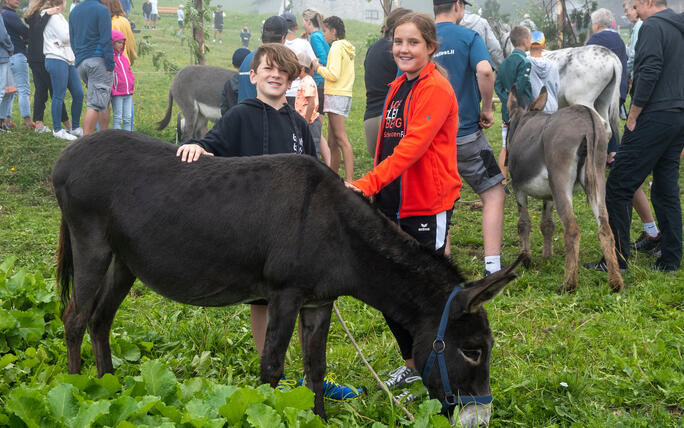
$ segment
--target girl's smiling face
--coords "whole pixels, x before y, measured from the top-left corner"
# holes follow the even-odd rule
[[[407,79],[411,80],[419,76],[420,72],[428,63],[435,50],[435,47],[429,47],[417,26],[411,22],[407,22],[396,27],[394,31],[393,48],[392,50],[395,61],[400,70],[407,74]]]

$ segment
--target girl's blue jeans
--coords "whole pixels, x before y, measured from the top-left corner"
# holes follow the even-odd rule
[[[27,59],[25,55],[21,53],[16,53],[10,57],[9,62],[10,69],[12,74],[17,91],[16,97],[19,99],[19,108],[22,118],[31,117],[30,102],[30,90],[29,69]],[[15,97],[13,97],[7,104],[3,103],[3,110],[0,111],[0,117],[6,118],[11,116],[13,102]]]
[[[83,104],[84,93],[78,73],[75,67],[61,60],[46,57],[45,66],[50,76],[53,89],[53,94],[51,108],[51,113],[54,131],[59,131],[61,128],[62,108],[67,88],[68,88],[72,98],[71,112],[72,118],[72,128],[79,128]]]
[[[111,99],[113,118],[112,129],[121,129],[131,131],[133,130],[132,123],[132,115],[133,95],[115,95]]]

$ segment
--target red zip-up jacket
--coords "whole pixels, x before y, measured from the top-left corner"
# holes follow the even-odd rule
[[[360,179],[352,183],[367,196],[373,196],[397,178],[401,176],[399,218],[416,216],[433,215],[452,208],[454,203],[459,197],[462,184],[457,168],[457,152],[456,137],[459,125],[457,100],[451,85],[436,68],[433,62],[429,62],[423,69],[407,98],[402,117],[406,124],[406,132],[390,156],[378,163],[379,156],[382,152],[383,133],[388,105],[401,85],[407,78],[405,73],[393,81],[386,99],[375,154],[375,168]]]

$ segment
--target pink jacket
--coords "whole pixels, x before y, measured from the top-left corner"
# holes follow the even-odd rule
[[[114,49],[114,61],[115,65],[114,72],[114,78],[111,96],[125,95],[129,95],[133,94],[134,84],[135,79],[133,73],[130,68],[130,63],[124,54],[126,49],[122,49],[119,53]],[[112,38],[113,42],[126,39],[123,33],[114,29],[112,32]]]

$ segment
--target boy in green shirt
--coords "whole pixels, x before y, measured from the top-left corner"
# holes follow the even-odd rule
[[[506,156],[506,137],[508,128],[509,114],[507,107],[508,95],[515,83],[519,103],[524,106],[528,104],[533,100],[530,79],[531,64],[525,52],[529,51],[531,44],[531,32],[527,27],[517,26],[512,29],[510,35],[510,39],[515,49],[513,51],[510,56],[505,59],[497,71],[494,88],[502,104],[501,110],[502,118],[502,150],[499,156],[498,164],[505,177],[507,176],[507,169],[504,165]]]

